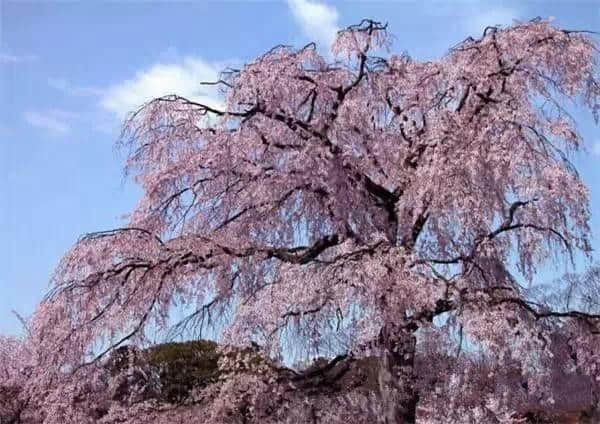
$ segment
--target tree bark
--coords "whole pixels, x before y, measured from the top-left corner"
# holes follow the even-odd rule
[[[416,422],[416,411],[419,398],[419,394],[416,388],[416,377],[414,369],[416,338],[409,323],[404,322],[400,324],[386,324],[380,333],[382,351],[378,377],[379,392],[383,411],[385,424],[411,424]]]

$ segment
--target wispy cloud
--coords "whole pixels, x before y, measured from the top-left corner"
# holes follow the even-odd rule
[[[221,105],[215,86],[204,86],[199,83],[206,81],[216,81],[221,70],[221,65],[207,62],[199,58],[193,58],[189,57],[176,64],[157,64],[145,70],[140,71],[132,78],[107,88],[101,98],[100,103],[103,108],[115,114],[119,119],[123,119],[128,114],[136,110],[145,103],[155,98],[166,95],[175,94],[203,103],[214,106]]]
[[[74,96],[80,97],[87,96],[99,96],[102,92],[102,90],[93,87],[79,86],[73,84],[69,81],[63,78],[48,78],[48,84],[52,87],[69,95]]]
[[[32,126],[44,131],[49,135],[54,136],[61,136],[70,132],[71,128],[71,122],[79,117],[78,115],[72,112],[54,109],[43,111],[26,111],[23,118]]]
[[[296,22],[299,24],[305,36],[316,41],[320,44],[329,49],[335,38],[336,34],[339,29],[338,22],[339,14],[336,8],[320,2],[312,0],[288,0],[288,5]]]
[[[4,53],[0,53],[0,63],[12,63],[14,64],[26,62],[30,62],[34,61],[38,59],[38,57],[34,55],[16,55]]]
[[[503,7],[492,7],[466,19],[464,23],[465,30],[472,36],[480,36],[487,26],[502,25],[504,26],[513,24],[513,21],[519,17],[519,11],[513,8]]]

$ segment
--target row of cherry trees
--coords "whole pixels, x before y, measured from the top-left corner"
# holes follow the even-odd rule
[[[600,327],[593,273],[564,280],[572,289],[569,302],[544,301],[547,292],[535,296],[527,289],[548,258],[569,260],[590,252],[588,190],[569,159],[583,143],[565,103],[573,100],[598,116],[600,91],[595,41],[587,32],[563,30],[539,19],[504,28],[487,27],[480,39],[466,39],[437,61],[418,62],[405,55],[387,54],[391,41],[385,25],[367,19],[340,32],[332,49],[338,59],[330,64],[311,44],[299,49],[279,45],[240,69],[227,69],[217,83],[224,97],[221,109],[172,95],[156,99],[134,113],[126,123],[121,141],[128,153],[126,170],[145,191],[126,227],[84,235],[62,259],[53,278],[53,288],[29,321],[25,340],[7,339],[2,344],[2,409],[20,408],[34,422],[84,422],[96,408],[105,420],[143,421],[141,410],[172,423],[181,420],[224,422],[246,419],[300,422],[371,422],[367,410],[382,423],[443,422],[519,422],[558,405],[592,413],[599,400],[600,357],[596,352]],[[147,346],[156,332],[198,338],[212,327],[226,345],[256,344],[266,357],[337,355],[335,362],[377,357],[377,384],[370,391],[338,398],[322,397],[318,416],[295,418],[291,411],[307,399],[305,391],[289,392],[280,381],[246,374],[207,388],[202,415],[195,406],[161,409],[143,402],[112,407],[99,400],[106,384],[103,362],[119,345]]]

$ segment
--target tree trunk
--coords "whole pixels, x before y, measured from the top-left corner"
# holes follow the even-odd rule
[[[382,330],[380,336],[382,350],[378,378],[380,396],[385,424],[410,424],[416,422],[416,410],[419,399],[419,395],[416,386],[416,379],[414,368],[416,337],[406,322],[401,324],[387,324]]]

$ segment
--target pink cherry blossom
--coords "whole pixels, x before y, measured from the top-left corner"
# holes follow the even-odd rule
[[[29,322],[27,340],[1,339],[0,387],[18,391],[31,422],[57,423],[72,422],[159,422],[488,423],[522,423],[565,410],[598,413],[600,361],[597,351],[600,331],[600,310],[575,304],[565,308],[537,300],[526,288],[549,259],[569,261],[590,251],[588,190],[570,160],[584,143],[563,104],[574,100],[598,116],[600,93],[596,43],[587,33],[563,30],[539,19],[502,28],[487,28],[480,39],[466,39],[436,61],[419,62],[405,55],[379,54],[392,46],[386,26],[367,19],[340,32],[333,49],[337,59],[330,64],[311,44],[299,49],[279,45],[240,69],[225,70],[217,84],[222,88],[224,109],[218,109],[174,95],[155,99],[131,115],[124,127],[120,146],[128,152],[126,170],[144,191],[126,227],[84,235],[62,259],[52,279],[53,287]],[[133,394],[119,403],[105,394],[117,383],[106,376],[104,361],[121,345],[148,347],[159,336],[198,338],[216,334],[225,346],[258,345],[272,364],[250,372],[248,367],[193,394],[193,402],[175,406]],[[347,366],[352,377],[369,358],[376,358],[375,378],[362,378],[338,392],[308,385],[319,373],[282,378],[276,361],[304,360],[319,356],[335,358],[323,373]],[[148,373],[131,362],[136,373]],[[235,366],[221,363],[222,371]]]

